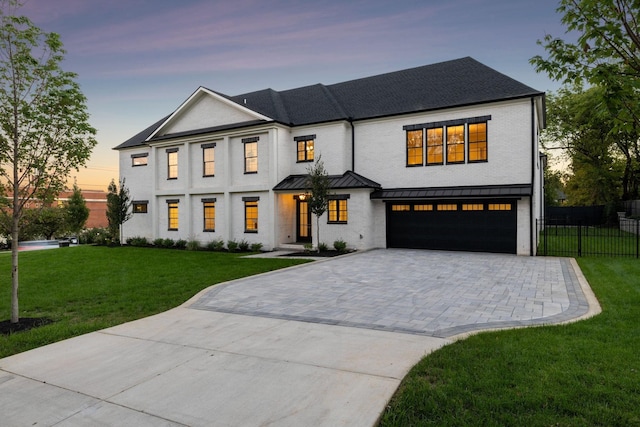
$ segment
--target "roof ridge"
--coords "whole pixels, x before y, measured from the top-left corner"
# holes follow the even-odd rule
[[[271,98],[272,100],[279,119],[286,123],[291,123],[290,117],[287,110],[286,106],[283,101],[279,91],[277,91],[271,88],[267,88],[270,92]]]
[[[319,84],[329,100],[338,111],[340,115],[341,115],[345,118],[350,118],[351,114],[348,113],[346,108],[340,103],[333,93],[329,87],[323,84]]]

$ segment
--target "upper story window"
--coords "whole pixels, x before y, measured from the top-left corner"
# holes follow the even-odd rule
[[[245,233],[258,233],[258,205],[259,197],[243,197],[245,208]]]
[[[487,132],[488,122],[492,116],[477,117],[403,126],[406,133],[407,166],[435,165],[480,162],[486,162],[488,158],[488,141]],[[426,152],[426,163],[424,160]]]
[[[203,153],[203,176],[206,177],[215,176],[215,151],[216,143],[210,143],[208,144],[202,144],[201,146]]]
[[[179,200],[167,200],[168,214],[168,230],[174,231],[178,230],[179,220],[178,210],[178,206]]]
[[[487,161],[487,122],[471,124],[468,125],[468,140],[469,162],[476,162]]]
[[[178,148],[172,148],[166,150],[167,156],[167,179],[178,179]]]
[[[460,125],[456,126],[447,126],[447,138],[446,142],[447,146],[447,163],[464,163],[465,159],[465,129],[464,125]]]
[[[423,166],[423,129],[407,131],[407,166]]]
[[[139,154],[132,154],[131,157],[132,161],[132,165],[133,167],[140,166],[146,166],[148,163],[148,153],[143,153]]]
[[[443,127],[435,127],[437,128],[428,129],[426,130],[427,150],[427,165],[443,164]]]
[[[333,195],[328,202],[328,224],[346,224],[348,220],[348,207],[347,202],[351,195]]]
[[[254,137],[252,138],[246,138],[242,139],[244,146],[244,158],[245,174],[254,173],[258,173],[258,137]]]
[[[215,206],[216,198],[211,198],[209,199],[202,199],[203,207],[203,219],[204,223],[203,227],[203,231],[207,231],[211,232],[215,231]]]
[[[132,201],[132,212],[135,214],[144,213],[148,213],[148,201]]]
[[[310,162],[314,160],[314,142],[317,135],[310,135],[306,136],[296,137],[295,136],[294,141],[296,141],[297,149],[297,162]]]

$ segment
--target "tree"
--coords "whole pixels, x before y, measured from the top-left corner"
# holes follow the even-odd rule
[[[538,43],[543,46],[549,55],[546,59],[539,56],[532,58],[531,62],[538,72],[546,72],[552,79],[569,84],[584,84],[597,85],[606,91],[605,105],[621,115],[615,123],[617,130],[629,131],[640,126],[640,110],[638,101],[640,90],[640,29],[639,25],[640,7],[638,0],[561,0],[557,11],[563,14],[562,21],[569,33],[577,35],[577,40],[573,43],[548,35]]]
[[[320,155],[314,165],[314,166],[307,168],[308,176],[306,183],[308,196],[307,201],[309,210],[316,216],[317,234],[317,240],[318,242],[317,249],[319,253],[320,241],[320,229],[319,225],[320,221],[320,217],[327,210],[330,185],[329,179]]]
[[[119,181],[119,189],[114,180],[111,181],[108,187],[107,202],[107,216],[109,227],[109,231],[112,239],[122,241],[121,231],[121,225],[131,218],[132,212],[130,212],[131,203],[129,191],[125,184],[125,178]]]
[[[55,235],[64,230],[65,226],[65,213],[64,208],[49,206],[35,209],[28,209],[23,212],[23,217],[21,223],[19,240],[27,239],[42,238],[49,240]]]
[[[87,206],[81,191],[75,183],[73,187],[73,192],[68,202],[65,207],[66,215],[66,223],[68,230],[72,233],[78,234],[84,227],[89,216],[90,211]]]
[[[65,186],[70,171],[85,165],[96,142],[94,136],[96,132],[89,124],[86,102],[73,73],[62,71],[61,66],[65,52],[58,34],[44,32],[35,26],[28,18],[5,13],[8,8],[20,5],[15,1],[0,2],[0,178],[7,208],[0,213],[10,217],[12,244],[12,276],[11,323],[19,322],[19,302],[18,239],[21,218],[25,207],[35,204],[48,205]]]

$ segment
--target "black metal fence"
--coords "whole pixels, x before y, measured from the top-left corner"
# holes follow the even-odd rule
[[[538,242],[537,255],[546,256],[565,256],[572,257],[595,256],[630,257],[640,258],[640,221],[622,218],[617,225],[586,225],[581,222],[569,223],[557,220],[538,220],[536,224],[537,234],[539,238]]]

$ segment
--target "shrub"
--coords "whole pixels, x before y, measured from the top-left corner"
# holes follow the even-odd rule
[[[175,243],[173,239],[169,238],[165,238],[162,242],[162,247],[169,248],[173,247]]]
[[[337,252],[342,253],[346,252],[347,244],[346,242],[341,239],[334,241],[333,245]]]
[[[233,252],[237,251],[238,247],[238,243],[234,240],[228,240],[227,243],[227,248],[229,252]]]
[[[259,252],[262,250],[263,244],[261,243],[255,243],[251,244],[251,251],[254,252]]]
[[[305,252],[309,252],[313,249],[313,245],[310,243],[306,243],[305,242],[304,247]]]
[[[238,249],[243,252],[244,252],[248,251],[249,247],[249,243],[245,240],[243,238],[238,244]]]
[[[126,241],[127,244],[131,246],[144,247],[148,245],[149,243],[147,237],[142,237],[137,236],[129,238]]]
[[[319,246],[319,251],[324,252],[328,251],[329,249],[328,245],[325,243],[319,243],[318,248]]]
[[[222,251],[224,248],[224,241],[221,239],[210,241],[206,246],[208,250],[217,251]]]
[[[92,244],[96,243],[100,235],[107,235],[107,230],[103,228],[92,228],[88,229],[82,231],[79,235],[79,242],[85,244]]]
[[[190,240],[189,240],[186,245],[186,249],[190,251],[197,251],[201,249],[201,246],[199,241],[194,239]]]
[[[161,238],[157,238],[153,240],[153,245],[154,245],[159,248],[163,247],[164,243],[164,240]]]
[[[180,239],[175,242],[174,247],[178,249],[185,249],[187,245],[188,242],[187,241],[183,239]]]

